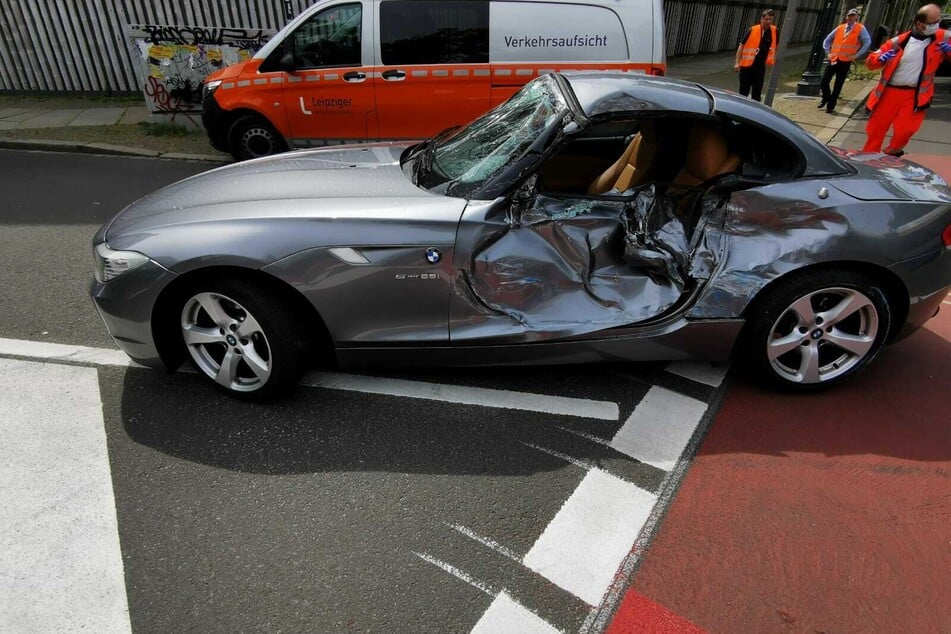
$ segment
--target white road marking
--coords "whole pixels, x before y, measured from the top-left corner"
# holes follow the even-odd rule
[[[406,380],[333,373],[310,373],[301,381],[302,385],[385,395],[435,400],[450,403],[526,411],[609,420],[619,420],[619,406],[612,402],[492,389],[440,384]]]
[[[613,448],[633,458],[666,471],[673,469],[696,429],[707,408],[706,403],[654,385],[649,391],[617,433],[611,443]]]
[[[310,373],[301,380],[300,385],[366,393],[433,400],[458,404],[527,411],[614,421],[619,419],[619,407],[614,402],[482,388],[440,384],[408,380],[362,376],[339,373]],[[39,360],[123,367],[138,366],[119,350],[0,338],[0,356],[12,356]]]
[[[665,370],[674,374],[714,387],[718,387],[722,382],[725,376],[727,369],[727,365],[717,366],[704,362],[674,362],[667,365]]]
[[[522,563],[522,558],[513,551],[508,548],[489,538],[480,535],[469,528],[461,525],[449,525],[452,529],[469,538],[518,563]]]
[[[0,358],[0,493],[0,505],[4,517],[0,532],[0,631],[31,632],[73,631],[108,632],[131,632],[116,514],[96,370]]]
[[[414,552],[413,554],[423,560],[437,567],[477,589],[491,596],[496,596],[499,592],[487,583],[477,579],[457,567],[438,559],[427,553],[422,553]]]
[[[140,367],[131,360],[126,354],[119,350],[21,340],[0,338],[0,355],[17,356],[37,360],[56,361],[74,363],[84,363],[94,365],[127,367],[131,366]]]
[[[597,606],[612,582],[618,567],[631,550],[641,528],[648,518],[657,499],[655,495],[619,478],[594,468],[585,477],[549,524],[524,558],[524,565],[593,606]]]
[[[476,624],[472,631],[473,634],[556,634],[560,631],[515,601],[505,592],[501,592]]]

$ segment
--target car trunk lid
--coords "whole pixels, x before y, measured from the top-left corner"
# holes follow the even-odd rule
[[[908,160],[878,153],[861,153],[853,154],[840,151],[840,156],[856,169],[859,177],[844,178],[831,181],[832,185],[841,191],[859,200],[911,200],[945,202],[951,202],[951,191],[942,177],[927,168]]]

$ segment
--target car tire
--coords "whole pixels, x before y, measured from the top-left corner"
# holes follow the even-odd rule
[[[758,382],[788,391],[812,391],[833,386],[853,375],[867,365],[881,349],[891,326],[891,312],[887,297],[881,285],[865,275],[847,270],[830,269],[812,271],[795,276],[766,290],[766,295],[751,306],[742,344],[745,370]]]
[[[231,152],[235,159],[239,161],[281,153],[288,149],[284,140],[271,124],[261,117],[248,115],[237,119],[231,126],[228,136]]]
[[[280,294],[261,284],[227,278],[194,285],[181,295],[178,312],[180,334],[187,358],[199,374],[230,395],[247,400],[263,400],[286,392],[295,385],[305,367],[306,342],[298,335],[304,330],[298,318],[286,309],[287,302]]]

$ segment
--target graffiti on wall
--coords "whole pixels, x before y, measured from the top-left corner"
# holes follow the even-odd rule
[[[250,58],[275,32],[271,30],[222,27],[155,25],[133,25],[128,28],[134,57],[140,69],[146,103],[152,113],[196,112],[201,110],[201,84],[205,77],[221,68]]]

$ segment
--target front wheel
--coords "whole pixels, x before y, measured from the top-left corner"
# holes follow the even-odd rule
[[[199,373],[231,395],[248,399],[265,399],[287,390],[298,380],[304,366],[304,344],[299,338],[300,327],[276,293],[261,285],[240,283],[227,278],[196,286],[184,296],[180,312],[180,333],[190,361]]]
[[[269,122],[258,116],[245,116],[236,120],[231,126],[228,136],[232,155],[238,161],[272,155],[286,151],[287,147],[283,139]]]
[[[751,309],[746,334],[743,343],[747,369],[759,380],[772,386],[793,391],[806,391],[832,386],[857,372],[871,361],[883,345],[891,324],[891,312],[885,293],[879,284],[862,274],[843,270],[812,271],[781,283]]]

